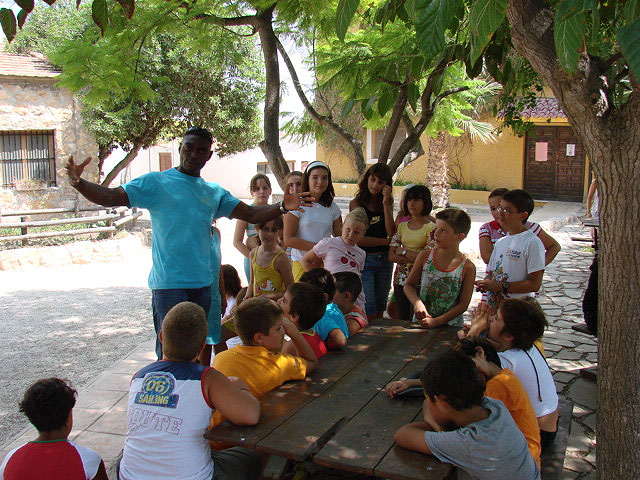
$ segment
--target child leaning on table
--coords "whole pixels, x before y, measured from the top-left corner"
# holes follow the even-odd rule
[[[302,336],[309,344],[314,352],[318,360],[327,353],[327,348],[324,342],[320,336],[312,327],[321,319],[325,312],[326,305],[323,293],[319,288],[312,285],[300,282],[297,282],[290,285],[278,302],[284,313],[295,325],[299,329]],[[281,352],[295,355],[297,352],[295,345],[292,341],[286,341]]]
[[[314,285],[321,289],[325,298],[326,304],[325,313],[319,321],[313,327],[318,333],[325,343],[328,349],[339,349],[345,346],[350,335],[344,315],[333,301],[336,290],[334,276],[324,268],[315,268],[303,274],[300,278],[300,282],[307,283]]]
[[[203,435],[214,410],[238,425],[255,425],[260,417],[260,403],[248,390],[247,384],[239,378],[229,378],[211,367],[201,366],[197,361],[199,353],[205,343],[207,328],[205,313],[201,307],[191,302],[182,302],[172,308],[165,317],[159,337],[163,347],[163,359],[148,365],[137,372],[132,379],[128,399],[128,430],[122,458],[119,467],[120,480],[195,478],[204,479],[219,478],[256,479],[260,477],[262,466],[260,456],[254,451],[239,447],[213,453]]]
[[[482,480],[540,480],[540,471],[529,451],[525,438],[514,422],[509,412],[502,402],[483,396],[485,385],[472,359],[461,352],[450,350],[429,361],[421,376],[425,397],[423,405],[424,421],[401,426],[393,437],[399,446],[422,453],[433,455],[443,462],[450,463],[458,467],[458,479],[467,478]]]
[[[105,465],[98,453],[88,448],[76,444],[68,439],[73,426],[72,410],[76,402],[76,391],[67,381],[57,378],[45,378],[37,381],[27,389],[19,405],[20,409],[38,431],[37,438],[9,452],[0,466],[0,478],[7,480],[18,480],[43,478],[89,480],[107,480]]]
[[[336,289],[333,299],[333,303],[336,304],[345,317],[350,336],[355,334],[368,326],[368,321],[363,309],[355,302],[362,291],[362,283],[359,275],[353,272],[339,272],[334,274]]]
[[[416,259],[403,288],[404,293],[413,306],[415,318],[421,326],[428,328],[441,326],[446,323],[450,325],[462,325],[462,316],[468,307],[472,297],[476,272],[474,264],[459,250],[459,246],[470,230],[471,220],[467,213],[460,209],[449,208],[439,211],[436,215],[436,228],[434,232],[436,246],[421,252]],[[420,288],[419,295],[415,289]]]

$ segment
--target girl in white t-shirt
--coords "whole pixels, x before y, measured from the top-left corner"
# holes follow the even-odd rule
[[[292,247],[291,254],[293,277],[296,282],[304,272],[300,261],[304,254],[318,242],[324,238],[332,236],[340,236],[342,229],[342,220],[340,208],[333,201],[335,194],[331,179],[331,173],[329,167],[321,161],[314,161],[309,164],[305,171],[303,186],[303,191],[308,191],[316,200],[311,207],[302,207],[304,211],[291,211],[284,215],[284,230],[283,235],[285,246]]]
[[[513,372],[522,383],[529,397],[535,412],[540,430],[542,452],[552,444],[557,432],[558,414],[558,398],[553,378],[548,365],[543,355],[534,342],[542,336],[547,323],[544,313],[535,300],[531,298],[525,299],[508,299],[503,302],[495,316],[489,318],[489,338],[499,344],[500,348],[499,356],[503,368],[507,368]]]

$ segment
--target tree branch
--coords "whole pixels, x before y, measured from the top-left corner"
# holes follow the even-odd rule
[[[387,125],[380,148],[378,155],[378,162],[387,164],[392,144],[396,134],[408,101],[408,89],[406,83],[399,87],[399,93],[396,99],[390,120]]]

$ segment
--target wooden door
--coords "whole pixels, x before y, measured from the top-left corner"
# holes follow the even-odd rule
[[[536,126],[535,135],[527,135],[525,150],[525,173],[524,188],[535,198],[539,199],[582,202],[583,196],[583,190],[585,159],[584,150],[570,127],[546,126]]]

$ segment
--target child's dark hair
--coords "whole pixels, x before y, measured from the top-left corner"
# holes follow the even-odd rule
[[[362,283],[360,278],[357,274],[353,272],[338,272],[334,274],[336,290],[341,293],[347,292],[351,294],[351,300],[354,301],[358,298],[362,290]]]
[[[206,140],[209,144],[213,144],[213,137],[212,133],[208,130],[204,128],[197,126],[192,126],[187,129],[184,134],[183,138],[187,136],[196,136]]]
[[[464,410],[480,404],[484,395],[485,384],[472,359],[467,355],[459,351],[449,350],[429,361],[420,377],[425,394],[434,402],[437,395],[444,396],[448,404],[456,410]]]
[[[297,176],[300,177],[304,179],[304,173],[299,171],[293,170],[295,171],[290,171],[290,172],[286,174],[284,179],[286,184],[286,182],[293,176]]]
[[[252,177],[250,181],[249,189],[250,193],[252,193],[257,190],[258,186],[257,184],[259,180],[264,180],[268,187],[271,188],[271,183],[267,175],[266,175],[262,173],[258,173]]]
[[[230,295],[235,298],[238,293],[242,287],[240,278],[236,269],[232,265],[226,264],[221,265],[223,277],[224,286],[226,294]]]
[[[358,182],[358,190],[355,197],[356,202],[359,206],[366,207],[369,205],[371,198],[371,194],[368,188],[368,180],[370,176],[374,176],[385,182],[389,186],[393,186],[393,176],[390,168],[387,164],[381,163],[375,163],[368,168]],[[382,200],[383,202],[383,197],[381,193],[376,199],[377,209],[375,210],[379,211],[383,209]]]
[[[77,391],[74,389],[69,381],[57,378],[47,378],[38,380],[25,391],[22,401],[19,402],[19,410],[26,415],[29,420],[39,432],[48,432],[60,429],[64,426],[76,402]]]
[[[165,358],[175,361],[192,361],[194,357],[198,355],[205,341],[208,332],[208,328],[206,314],[202,307],[192,302],[185,301],[178,304],[171,308],[165,317],[162,323],[162,338],[163,354]]]
[[[404,197],[402,204],[402,210],[407,216],[408,212],[408,201],[414,199],[419,199],[423,200],[423,209],[421,213],[422,217],[423,216],[429,215],[433,207],[432,202],[430,190],[426,186],[422,185],[414,185],[407,191]]]
[[[296,282],[289,285],[287,291],[291,297],[289,308],[290,314],[298,315],[298,326],[300,330],[307,330],[311,328],[321,319],[325,312],[326,308],[325,298],[321,289],[309,283]]]
[[[329,207],[333,201],[335,194],[334,188],[332,183],[332,179],[331,172],[328,166],[322,162],[318,161],[314,161],[307,166],[305,170],[303,182],[303,191],[309,191],[309,178],[312,171],[317,168],[321,168],[325,169],[328,173],[328,183],[327,187],[320,197],[317,201],[321,206]]]
[[[468,337],[458,342],[453,348],[466,354],[471,357],[475,357],[477,347],[481,347],[484,352],[487,361],[491,362],[501,368],[502,368],[501,362],[498,354],[492,343],[487,338],[476,336],[474,337]]]
[[[237,332],[244,344],[248,346],[254,344],[254,336],[257,332],[268,336],[270,330],[282,316],[283,312],[280,306],[275,302],[263,297],[253,297],[244,301],[236,310],[234,316],[234,324]]]
[[[436,218],[444,221],[453,229],[455,234],[464,233],[466,236],[469,232],[471,227],[471,220],[468,214],[464,210],[453,208],[447,208],[436,213]]]
[[[242,287],[238,292],[235,298],[236,298],[235,308],[237,308],[243,301],[248,289],[248,287]]]
[[[277,229],[278,230],[282,230],[283,228],[283,222],[282,215],[279,216],[266,222],[260,223],[261,224],[256,224],[256,228],[259,230],[265,228],[266,224],[271,222],[273,223],[273,227]]]
[[[331,303],[336,290],[335,280],[332,274],[325,269],[320,267],[321,268],[315,268],[306,272],[300,277],[299,282],[308,283],[319,288],[328,296],[327,303]]]
[[[528,212],[527,220],[534,209],[534,201],[532,197],[529,193],[524,190],[520,189],[513,189],[515,190],[510,190],[503,195],[502,199],[514,205],[518,212]]]
[[[497,188],[493,190],[492,190],[489,195],[489,199],[496,197],[503,197],[509,190],[506,188]]]
[[[499,309],[504,322],[503,332],[513,335],[512,348],[521,349],[526,351],[530,349],[538,338],[542,337],[545,328],[548,324],[543,311],[535,299],[531,298],[506,299]]]

